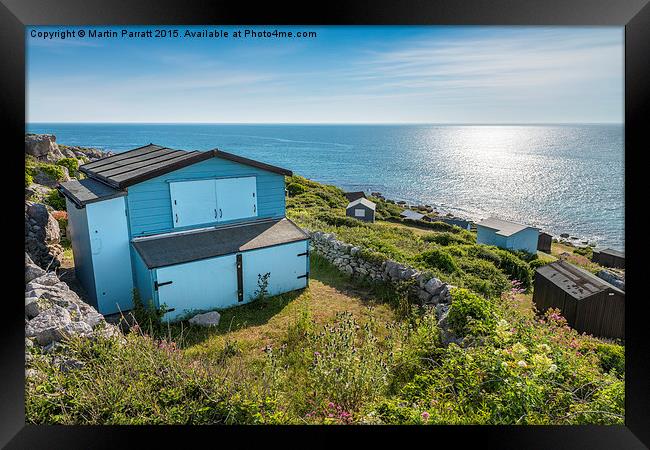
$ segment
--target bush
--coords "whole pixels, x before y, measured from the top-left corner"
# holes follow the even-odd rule
[[[453,257],[447,252],[443,250],[437,249],[434,249],[424,252],[420,255],[421,260],[430,267],[433,268],[442,270],[448,273],[452,273],[458,271],[458,266],[455,261]]]
[[[63,181],[65,177],[65,172],[62,166],[51,164],[42,164],[37,167],[41,171],[51,178],[58,181]]]
[[[157,335],[163,329],[162,318],[165,314],[166,309],[166,305],[163,305],[159,308],[156,307],[152,299],[148,299],[146,303],[141,299],[138,289],[133,289],[133,307],[131,314],[140,328],[145,331],[153,335]]]
[[[499,268],[509,275],[512,279],[520,281],[522,283],[522,287],[527,290],[532,286],[532,271],[528,263],[506,250],[499,249],[498,254],[500,258]]]
[[[292,196],[296,196],[304,193],[307,192],[307,188],[304,186],[300,184],[294,182],[287,185],[287,190],[289,195]]]
[[[79,167],[79,163],[77,159],[75,158],[63,158],[56,162],[57,165],[67,168],[70,175],[71,176],[75,176],[76,178],[78,171]]]
[[[506,291],[512,284],[505,275],[492,263],[486,260],[462,258],[459,262],[460,268],[465,272],[474,276],[466,280],[466,286],[472,288],[478,292],[490,297],[497,296]]]
[[[26,170],[25,173],[25,187],[27,187],[33,183],[33,178],[31,174]]]
[[[494,310],[494,306],[486,299],[475,294],[466,289],[456,288],[451,291],[452,301],[448,316],[448,322],[452,330],[461,336],[471,335],[477,336],[490,334],[496,327],[497,318]]]
[[[545,259],[538,258],[528,263],[530,268],[533,272],[539,267],[541,267],[548,264],[553,261]]]
[[[49,205],[53,208],[58,211],[66,211],[66,203],[65,198],[58,190],[54,189],[48,193],[44,200],[45,203]]]
[[[603,371],[607,373],[613,371],[618,376],[624,375],[625,371],[625,352],[623,346],[612,344],[600,344],[595,348]]]
[[[574,249],[572,253],[577,254],[583,256],[589,259],[592,259],[593,255],[593,251],[592,247],[586,246],[588,247],[579,247]]]

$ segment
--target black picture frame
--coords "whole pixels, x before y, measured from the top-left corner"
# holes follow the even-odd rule
[[[458,442],[474,439],[483,447],[512,448],[574,448],[605,449],[643,448],[650,445],[650,345],[644,311],[645,298],[641,293],[647,243],[643,238],[640,212],[645,209],[642,157],[648,146],[643,133],[649,129],[650,7],[647,0],[517,0],[359,1],[331,1],[314,4],[305,3],[292,5],[267,2],[255,6],[242,2],[149,0],[139,1],[61,0],[0,0],[0,45],[2,57],[0,104],[6,128],[2,141],[3,157],[12,159],[5,166],[5,175],[10,175],[5,194],[11,201],[10,221],[18,229],[18,211],[24,199],[17,186],[22,182],[18,168],[25,162],[19,150],[23,145],[25,126],[25,25],[175,24],[279,24],[343,25],[347,24],[420,25],[613,25],[625,27],[625,149],[627,273],[627,289],[632,294],[626,308],[626,426],[566,426],[504,427],[482,426],[398,427],[199,427],[117,427],[24,425],[24,323],[20,323],[19,295],[21,275],[18,262],[23,256],[19,240],[11,237],[20,231],[8,227],[5,235],[11,251],[6,254],[5,274],[4,322],[0,328],[2,348],[2,376],[0,380],[0,444],[9,448],[108,448],[133,446],[144,436],[147,448],[176,442],[191,443],[197,434],[216,445],[226,445],[232,439],[248,448],[254,440],[276,441],[291,445],[312,446],[316,443],[344,446],[354,437],[362,437],[364,445],[387,442],[393,438],[406,445],[446,445],[443,440]],[[422,444],[413,439],[423,438]]]

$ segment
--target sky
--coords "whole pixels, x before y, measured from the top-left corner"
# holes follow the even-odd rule
[[[624,111],[624,29],[620,27],[541,27],[433,26],[225,27],[209,26],[163,28],[178,31],[179,37],[121,37],[121,30],[136,31],[154,30],[161,27],[27,27],[27,122],[270,123],[623,123]],[[316,37],[295,38],[231,36],[236,30],[316,32]],[[185,31],[227,30],[229,37],[185,38]],[[118,38],[88,38],[89,30],[117,30]],[[43,37],[43,32],[75,31],[75,37]]]

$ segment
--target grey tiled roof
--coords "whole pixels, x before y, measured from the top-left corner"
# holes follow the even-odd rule
[[[173,265],[230,254],[245,251],[309,239],[308,235],[290,220],[285,218],[277,220],[269,220],[230,226],[216,228],[181,234],[162,235],[153,237],[135,239],[132,244],[139,253],[147,267],[154,268]]]
[[[79,207],[85,206],[86,204],[109,199],[127,195],[126,191],[116,189],[93,179],[88,178],[80,180],[73,179],[66,182],[59,183],[58,188],[61,193],[67,197]]]
[[[80,166],[80,171],[88,176],[115,188],[121,189],[196,163],[214,157],[225,159],[285,175],[292,175],[291,171],[215,149],[206,151],[190,151],[173,149],[153,144],[149,144],[142,147],[100,159]]]

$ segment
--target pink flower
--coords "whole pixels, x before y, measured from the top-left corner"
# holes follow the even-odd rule
[[[425,411],[421,413],[421,415],[422,419],[426,422],[430,418],[430,414],[426,411]]]
[[[329,402],[328,404],[328,408],[333,409],[335,408],[335,404],[333,402]]]

